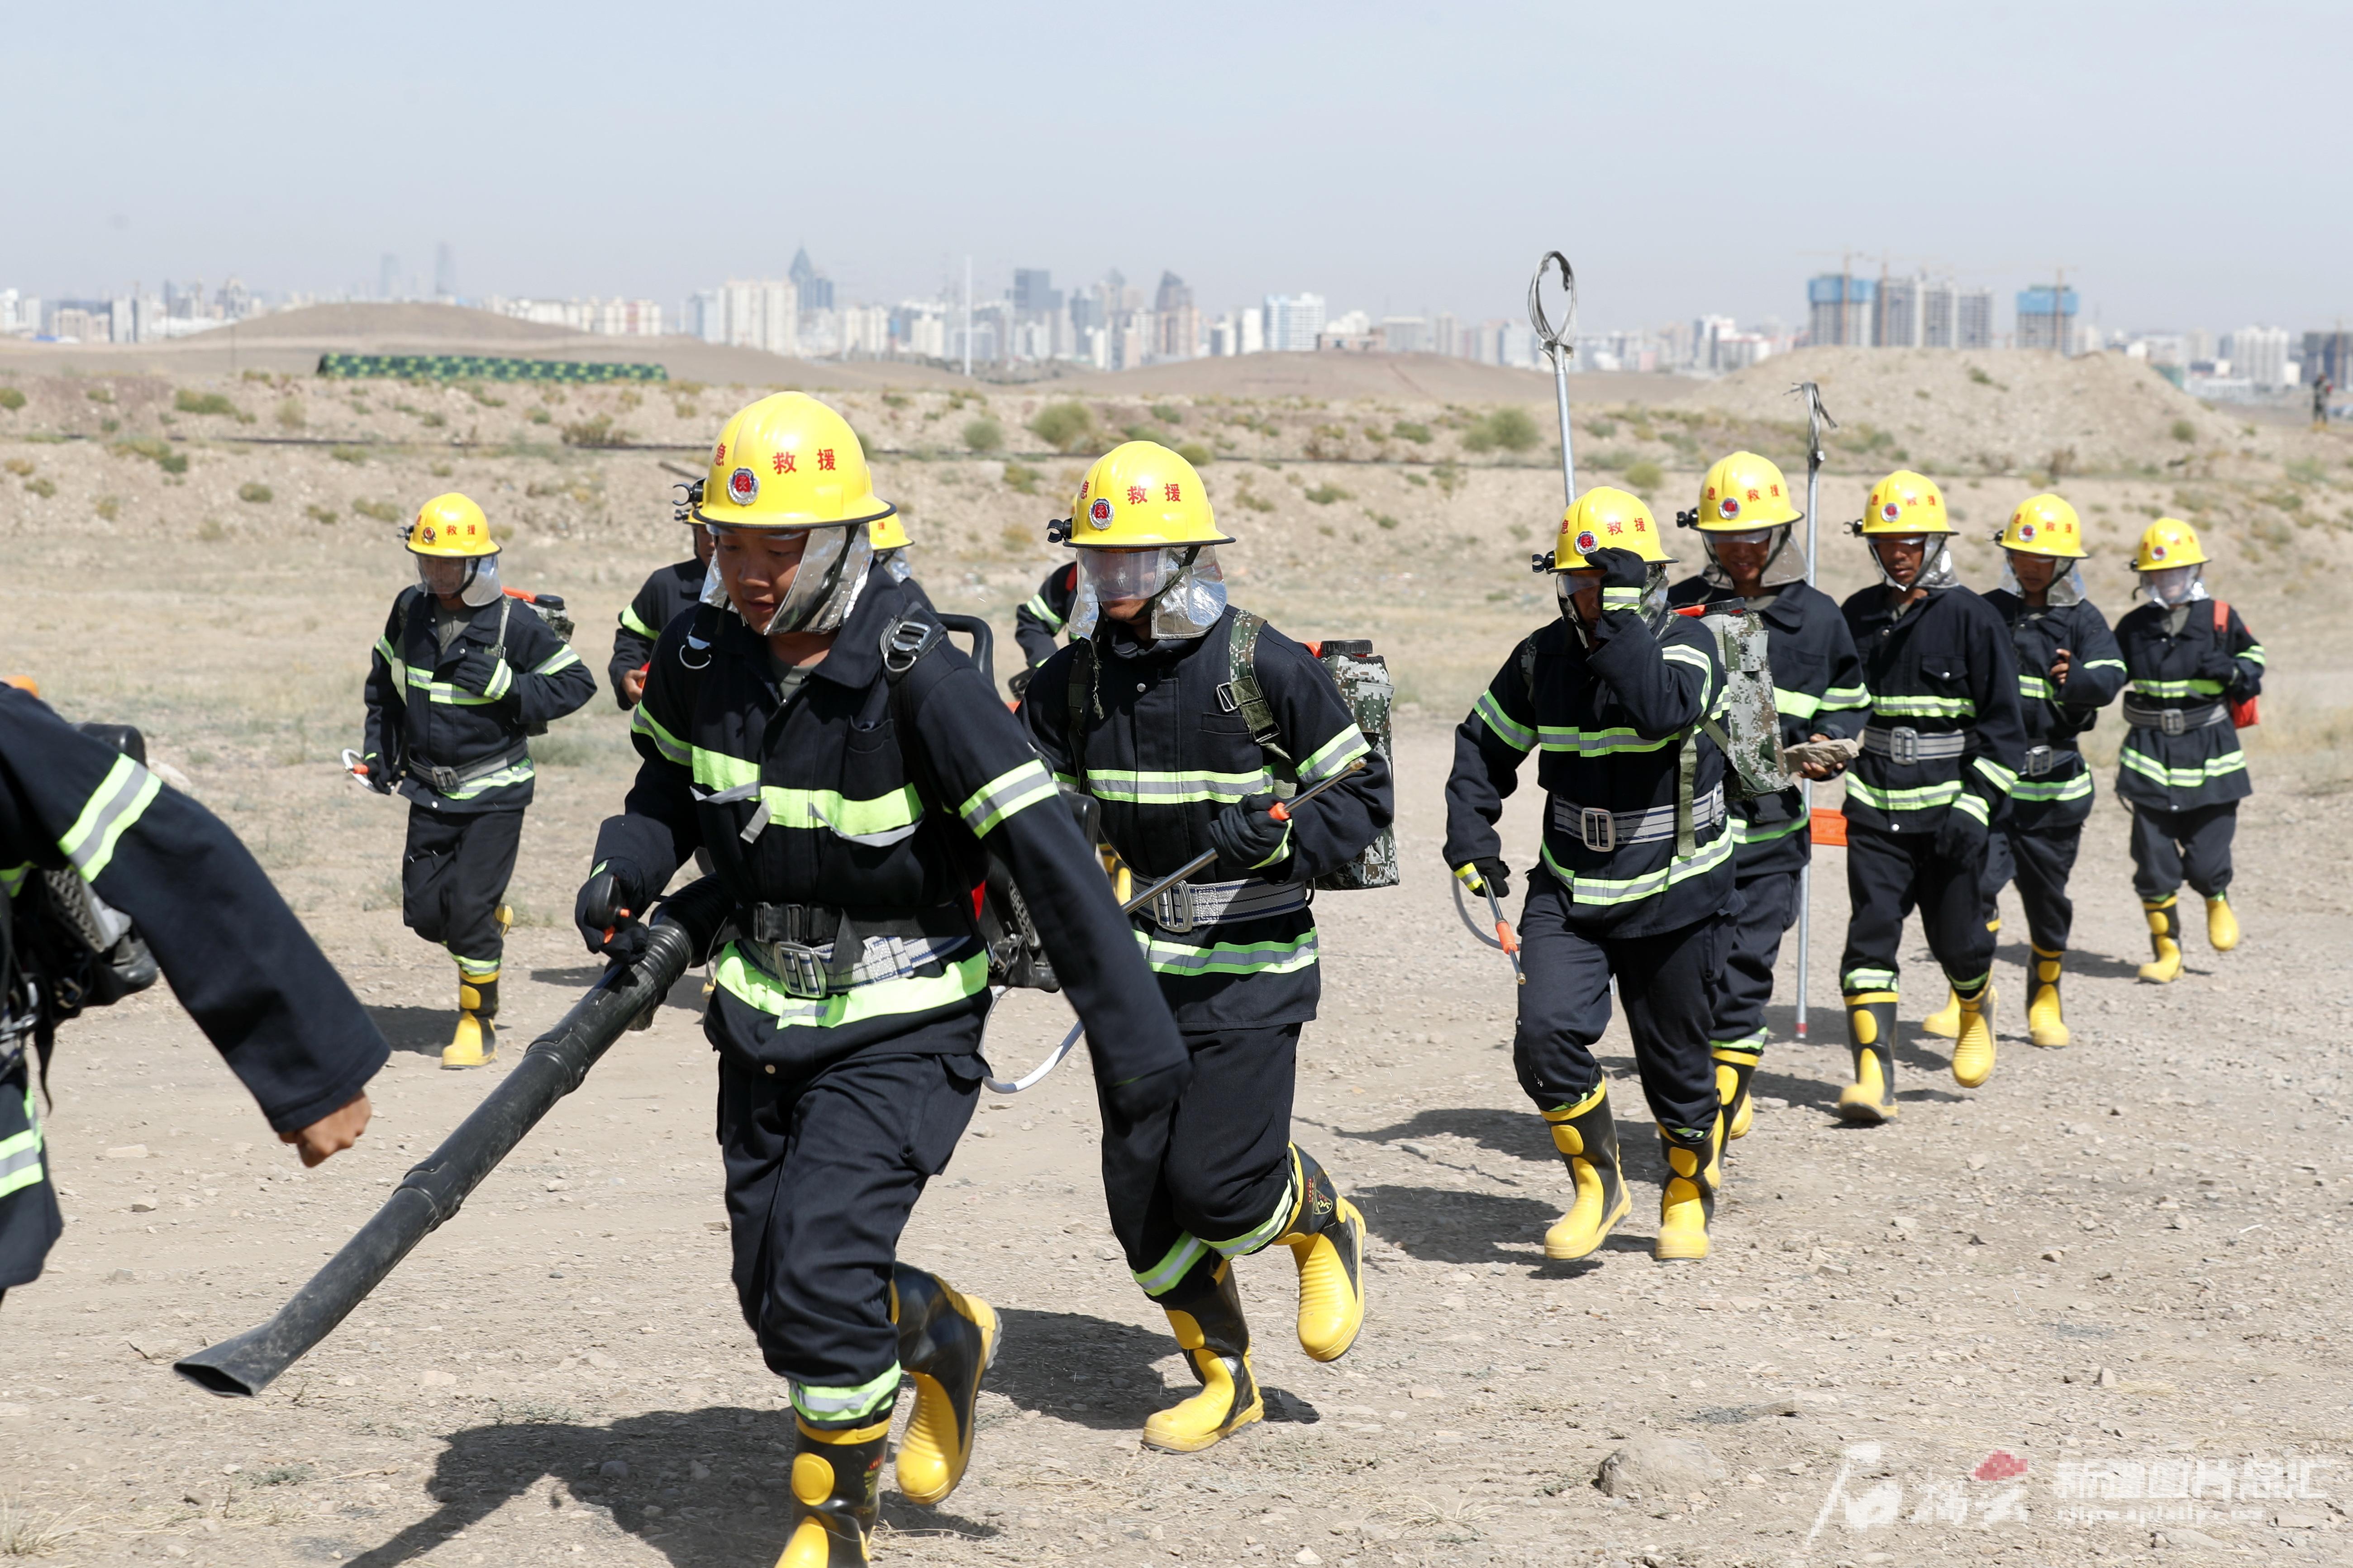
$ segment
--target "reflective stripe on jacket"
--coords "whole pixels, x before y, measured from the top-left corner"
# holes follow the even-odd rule
[[[2137,700],[2156,707],[2200,710],[2214,702],[2251,698],[2260,693],[2265,668],[2265,651],[2231,607],[2219,645],[2232,658],[2236,675],[2229,683],[2196,674],[2217,646],[2214,602],[2197,600],[2170,609],[2145,603],[2124,616],[2116,629],[2132,693]],[[2122,800],[2156,810],[2179,811],[2244,798],[2253,793],[2245,757],[2234,725],[2225,722],[2188,727],[2179,734],[2168,734],[2156,726],[2129,726],[2120,750],[2116,788]]]
[[[623,687],[622,676],[648,666],[662,629],[698,603],[707,572],[701,561],[691,559],[662,567],[649,576],[631,602],[619,612],[608,674],[617,705],[625,711],[633,706]]]
[[[1963,586],[1936,590],[1896,613],[1894,591],[1876,584],[1849,597],[1841,606],[1864,670],[1870,699],[1869,723],[1885,729],[1908,728],[1923,735],[1972,732],[1964,753],[1905,763],[1869,750],[1855,758],[1847,775],[1844,813],[1851,822],[1895,833],[1935,833],[1947,810],[1959,809],[1988,825],[2005,813],[2025,748],[2016,659],[2008,628],[1983,598]]]

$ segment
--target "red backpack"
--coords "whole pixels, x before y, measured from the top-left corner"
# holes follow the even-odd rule
[[[2251,696],[2244,699],[2230,701],[2230,714],[2234,729],[2253,728],[2260,723],[2259,698]],[[2212,601],[2214,612],[2214,627],[2218,642],[2226,637],[2230,609],[2224,601]]]

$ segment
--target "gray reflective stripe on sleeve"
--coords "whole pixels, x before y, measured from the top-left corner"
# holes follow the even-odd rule
[[[1040,763],[1031,759],[985,784],[959,807],[959,815],[976,836],[984,836],[1010,816],[1056,794],[1055,783]]]
[[[100,785],[92,794],[74,825],[59,841],[59,847],[85,879],[94,882],[110,863],[121,835],[138,820],[161,790],[160,780],[125,755],[118,757]]]
[[[1371,750],[1369,742],[1358,726],[1352,723],[1301,762],[1297,770],[1298,783],[1303,786],[1313,784],[1324,777],[1338,772]]]
[[[1100,800],[1145,805],[1176,805],[1203,802],[1228,804],[1272,791],[1273,780],[1265,769],[1238,773],[1153,772],[1092,768],[1086,773],[1086,791]]]
[[[43,1147],[33,1089],[28,1080],[25,1090],[24,1113],[26,1129],[0,1141],[0,1197],[44,1181]]]
[[[1052,611],[1041,593],[1033,596],[1024,607],[1043,623],[1049,631],[1060,631],[1065,623],[1065,618]]]
[[[577,653],[567,645],[560,647],[557,652],[533,668],[532,673],[542,675],[552,674],[581,662]]]

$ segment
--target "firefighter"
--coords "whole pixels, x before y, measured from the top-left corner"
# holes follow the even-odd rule
[[[496,1019],[504,936],[512,916],[504,900],[535,778],[526,736],[583,706],[596,691],[591,670],[532,606],[501,591],[498,570],[500,548],[480,505],[453,491],[427,500],[403,535],[420,581],[399,594],[376,644],[366,685],[363,777],[377,793],[403,795],[411,806],[401,873],[404,922],[419,935],[444,947],[457,963],[459,1010],[454,1037],[440,1056],[445,1069],[474,1068],[496,1060]]]
[[[649,663],[660,633],[671,621],[699,602],[705,586],[713,544],[707,530],[692,523],[683,507],[679,521],[689,522],[694,557],[659,569],[647,579],[632,601],[620,611],[608,672],[618,707],[626,712],[640,700]]]
[[[357,1141],[371,1117],[365,1086],[389,1056],[385,1039],[248,851],[217,818],[147,771],[135,731],[112,731],[130,743],[121,750],[65,721],[27,690],[0,685],[0,1293],[36,1279],[63,1225],[35,1102],[35,1078],[46,1083],[56,1028],[87,1006],[104,1005],[152,982],[159,966],[178,999],[251,1094],[272,1129],[312,1167]]]
[[[1722,1102],[1709,1049],[1714,980],[1728,949],[1726,917],[1735,902],[1736,832],[1726,803],[1726,758],[1699,724],[1724,695],[1724,668],[1712,632],[1667,607],[1667,553],[1650,510],[1630,492],[1599,486],[1565,511],[1556,547],[1535,563],[1552,575],[1563,615],[1521,641],[1457,730],[1447,792],[1446,861],[1470,892],[1509,896],[1509,871],[1494,826],[1528,753],[1539,751],[1538,781],[1546,796],[1538,866],[1531,870],[1519,933],[1524,973],[1513,1052],[1519,1080],[1541,1113],[1573,1179],[1574,1205],[1544,1237],[1548,1258],[1589,1257],[1630,1209],[1605,1078],[1592,1048],[1610,1020],[1609,985],[1615,980],[1667,1167],[1652,1258],[1665,1262],[1704,1259],[1721,1177]]]
[[[2124,685],[2126,671],[2116,642],[2104,616],[2088,599],[2078,563],[2086,556],[2080,521],[2072,504],[2046,492],[2021,502],[1994,541],[2006,551],[2005,583],[1985,599],[2008,625],[2017,662],[2025,747],[2007,822],[1991,834],[1980,887],[1981,914],[1989,931],[2000,931],[1999,891],[2014,878],[2027,915],[2030,939],[2029,1038],[2037,1047],[2065,1047],[2072,1037],[2062,1007],[2060,986],[2073,909],[2066,889],[2094,797],[2093,781],[2078,742]],[[1957,993],[1949,993],[1947,1006],[1923,1021],[1926,1031],[1950,1038],[1957,1033],[1960,1006]]]
[[[1038,592],[1015,612],[1016,639],[1025,657],[1026,668],[1010,677],[1008,686],[1017,700],[1022,696],[1035,673],[1057,650],[1057,639],[1066,629],[1079,592],[1079,566],[1075,562],[1053,568],[1042,580]]]
[[[1741,601],[1765,623],[1781,744],[1852,738],[1867,703],[1859,660],[1837,603],[1806,582],[1807,563],[1791,534],[1802,517],[1777,465],[1745,450],[1729,455],[1707,470],[1697,510],[1677,520],[1698,530],[1709,565],[1670,588],[1670,605],[1679,607]],[[1800,875],[1810,858],[1809,816],[1800,789],[1795,786],[1733,804],[1736,879],[1742,906],[1725,931],[1710,1043],[1729,1140],[1746,1135],[1753,1118],[1749,1084],[1768,1037],[1765,1018],[1782,937],[1798,920]],[[1802,776],[1821,782],[1843,771],[1834,764],[1808,763]]]
[[[1899,994],[1897,949],[1905,915],[1917,905],[1928,944],[1961,1004],[1951,1070],[1957,1082],[1971,1089],[1986,1081],[1995,1063],[1996,993],[1990,979],[1994,941],[1979,912],[1978,890],[1991,831],[2004,820],[2024,748],[2015,654],[2001,616],[1956,579],[1949,520],[1939,489],[1920,474],[1898,469],[1873,486],[1854,531],[1864,539],[1883,580],[1849,596],[1841,609],[1863,667],[1872,708],[1845,789],[1851,920],[1841,970],[1856,1079],[1841,1092],[1839,1113],[1852,1123],[1878,1124],[1896,1116],[1892,1055]]]
[[[896,1460],[899,1486],[913,1500],[934,1504],[954,1489],[970,1457],[979,1380],[998,1342],[997,1318],[987,1303],[895,1258],[899,1236],[928,1180],[944,1169],[974,1110],[986,1068],[978,1049],[991,992],[973,900],[993,853],[1008,865],[1087,1031],[1104,1097],[1124,1115],[1147,1118],[1180,1092],[1189,1062],[1087,843],[1012,717],[919,600],[873,562],[870,524],[885,516],[857,436],[835,411],[790,391],[746,405],[722,430],[695,520],[715,531],[718,597],[664,631],[631,729],[642,763],[622,813],[605,821],[575,914],[590,951],[630,954],[651,899],[697,846],[710,848],[741,934],[721,951],[704,1029],[719,1056],[718,1120],[739,1303],[771,1370],[788,1382],[797,1430],[786,1568],[863,1562],[875,1519],[880,1467],[902,1370],[913,1377],[916,1409]]]
[[[2232,608],[2211,598],[2202,578],[2209,559],[2189,523],[2161,517],[2145,530],[2134,563],[2147,603],[2125,615],[2116,629],[2129,683],[2122,705],[2127,733],[2120,750],[2116,790],[2131,809],[2135,883],[2151,934],[2153,961],[2139,969],[2140,979],[2161,984],[2177,979],[2182,964],[2177,894],[2184,879],[2205,900],[2209,942],[2217,952],[2234,949],[2242,933],[2226,892],[2233,877],[2231,850],[2239,801],[2253,793],[2233,706],[2253,701],[2261,689],[2266,656]]]
[[[1020,709],[1033,741],[1059,780],[1099,803],[1101,835],[1135,878],[1159,879],[1214,847],[1215,867],[1135,913],[1134,931],[1195,1064],[1191,1085],[1168,1116],[1147,1122],[1104,1105],[1103,1170],[1108,1210],[1137,1284],[1163,1309],[1203,1388],[1146,1421],[1144,1442],[1173,1452],[1203,1449],[1262,1415],[1232,1259],[1280,1243],[1292,1250],[1298,1279],[1297,1338],[1310,1358],[1331,1362],[1350,1348],[1364,1317],[1363,1219],[1314,1157],[1290,1140],[1297,1042],[1321,995],[1317,927],[1307,904],[1315,879],[1350,862],[1392,819],[1391,777],[1324,668],[1298,643],[1229,603],[1214,551],[1224,543],[1200,477],[1188,461],[1156,442],[1128,441],[1092,464],[1056,534],[1079,551],[1079,584],[1068,622],[1073,642],[1039,668]],[[1363,769],[1281,821],[1269,813],[1277,799],[1363,762]]]

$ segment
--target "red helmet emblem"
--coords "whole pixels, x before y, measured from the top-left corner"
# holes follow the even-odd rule
[[[1735,519],[1739,515],[1740,503],[1737,499],[1727,495],[1719,503],[1718,510],[1722,518],[1727,520]]]
[[[2020,524],[2018,535],[2021,542],[2031,542],[2037,537],[2037,527],[2032,521],[2024,521]]]
[[[2165,544],[2153,544],[2150,549],[2151,558],[2155,560],[2162,560],[2166,558],[2168,552]]]
[[[1573,542],[1577,552],[1581,554],[1589,554],[1599,548],[1599,540],[1590,529],[1579,531]]]
[[[1109,500],[1099,497],[1091,503],[1087,515],[1092,525],[1099,530],[1111,528],[1113,520],[1113,509]]]
[[[739,467],[733,470],[728,480],[728,492],[730,500],[736,505],[748,505],[756,498],[760,481],[755,472],[747,467]]]
[[[1900,503],[1891,499],[1881,506],[1881,515],[1886,521],[1893,521],[1900,519],[1902,510]]]

